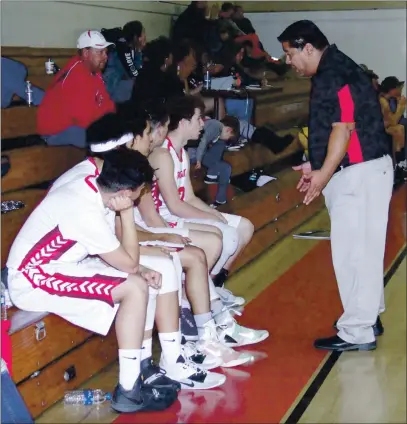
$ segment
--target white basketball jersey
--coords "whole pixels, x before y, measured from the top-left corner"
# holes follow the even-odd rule
[[[170,139],[168,137],[164,142],[161,148],[167,149],[171,155],[173,161],[174,167],[174,178],[178,191],[180,200],[184,201],[185,195],[185,186],[186,180],[189,170],[189,166],[187,156],[183,147],[180,152],[180,156],[178,156]],[[171,216],[171,213],[168,208],[160,192],[158,184],[156,180],[154,180],[152,188],[152,194],[156,208],[157,212],[165,219]]]

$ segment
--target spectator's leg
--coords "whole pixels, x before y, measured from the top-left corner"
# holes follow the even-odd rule
[[[220,171],[219,164],[221,163],[225,149],[226,149],[226,144],[223,140],[218,140],[208,149],[203,158],[202,163],[207,169],[207,175],[214,176],[218,176]]]
[[[56,146],[71,145],[82,148],[86,148],[86,129],[75,126],[72,126],[61,132],[57,134],[49,136],[45,136],[43,137],[48,145],[52,146]]]
[[[218,188],[215,200],[219,203],[223,204],[227,202],[227,189],[229,185],[230,181],[231,174],[232,168],[230,164],[222,160],[218,165],[219,174],[218,179]]]
[[[251,120],[253,109],[253,99],[226,99],[225,102],[226,113],[231,116],[235,116],[240,120],[244,120],[250,122]]]

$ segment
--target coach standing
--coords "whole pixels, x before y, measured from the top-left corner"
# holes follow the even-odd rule
[[[312,76],[312,87],[310,101],[309,136],[309,161],[295,168],[303,173],[297,189],[305,193],[304,203],[308,205],[323,192],[331,221],[331,236],[332,258],[344,312],[336,324],[338,331],[336,336],[315,340],[315,348],[340,351],[355,350],[372,350],[376,348],[376,336],[384,332],[378,315],[384,311],[383,265],[389,205],[392,193],[393,173],[389,142],[386,135],[379,102],[370,80],[361,68],[334,45],[330,45],[326,37],[312,21],[302,20],[291,24],[278,38],[286,54],[286,62],[303,76]]]

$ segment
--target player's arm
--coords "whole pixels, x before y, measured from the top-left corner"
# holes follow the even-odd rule
[[[163,198],[168,208],[172,214],[184,218],[213,219],[213,214],[197,208],[185,201],[181,200],[174,178],[174,165],[170,153],[163,149],[156,149],[149,158],[151,165],[155,171],[158,185]],[[189,181],[189,174],[187,171],[186,181]],[[187,157],[186,160],[190,160]]]
[[[141,216],[144,221],[148,227],[157,227],[159,228],[168,226],[166,222],[159,214],[156,210],[151,192],[150,191],[145,193],[141,197],[137,206]]]
[[[323,173],[331,177],[341,163],[347,152],[352,131],[356,128],[354,123],[337,122],[333,124],[333,128],[329,138],[327,155],[321,170]]]

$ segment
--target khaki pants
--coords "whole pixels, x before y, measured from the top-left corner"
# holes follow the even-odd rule
[[[337,336],[350,343],[362,344],[372,342],[375,338],[372,327],[377,319],[378,314],[384,311],[384,289],[383,280],[384,272],[383,267],[389,205],[392,193],[393,181],[393,169],[390,155],[381,158],[348,167],[334,175],[323,192],[331,221],[331,239],[332,259],[344,312],[337,324],[339,331]]]

